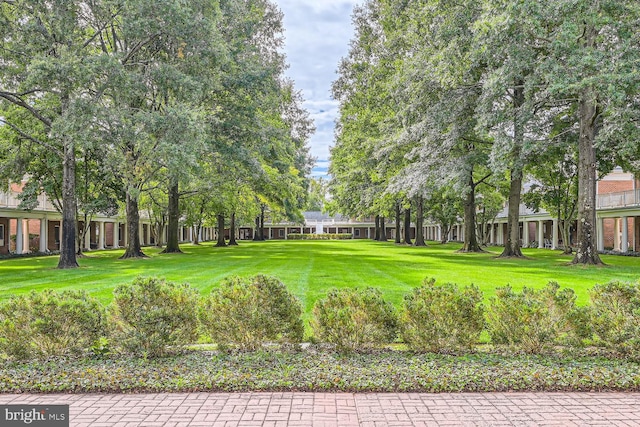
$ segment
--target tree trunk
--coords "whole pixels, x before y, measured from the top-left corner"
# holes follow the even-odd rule
[[[380,218],[380,241],[387,241],[386,230],[385,219],[382,215]]]
[[[57,268],[64,269],[77,268],[78,266],[76,255],[76,212],[77,210],[75,188],[75,165],[75,145],[70,141],[65,140],[64,145],[62,197],[62,237],[60,243],[60,256]]]
[[[448,236],[450,232],[452,226],[442,223],[440,225],[441,232],[441,236],[440,243],[445,245],[448,241]]]
[[[172,179],[171,185],[169,189],[168,200],[168,221],[167,232],[168,234],[166,247],[162,253],[182,253],[179,247],[178,231],[179,227],[179,185],[177,179]]]
[[[500,257],[524,257],[521,251],[520,239],[519,210],[521,197],[522,179],[522,146],[524,141],[523,126],[519,117],[521,109],[524,103],[524,81],[517,81],[514,88],[514,96],[513,100],[514,114],[513,122],[514,130],[514,135],[513,148],[511,151],[511,169],[510,173],[511,177],[508,207],[507,238],[504,249]]]
[[[395,243],[400,245],[401,241],[401,211],[400,204],[396,202],[395,209]]]
[[[427,246],[425,241],[423,232],[424,216],[424,210],[423,197],[419,196],[416,202],[416,237],[414,242],[414,246]]]
[[[260,227],[260,216],[257,216],[255,219],[255,224],[254,235],[252,240],[255,241],[260,241],[260,232],[261,234]]]
[[[464,222],[465,236],[463,248],[460,249],[459,252],[484,252],[478,243],[476,234],[475,217],[476,212],[475,195],[475,191],[476,185],[473,180],[472,172],[470,172],[469,181],[469,187],[464,204]]]
[[[153,226],[154,233],[153,231],[154,239],[154,246],[161,248],[163,245],[163,234],[165,223],[164,221],[159,221],[161,222],[156,222],[154,228]]]
[[[522,170],[519,168],[513,168],[511,171],[511,178],[508,208],[507,237],[504,249],[500,257],[524,257],[521,250],[520,237],[520,230],[519,211],[521,195],[522,177]]]
[[[261,205],[260,224],[260,241],[264,241],[265,239],[264,227],[265,209],[265,205]],[[301,233],[302,235],[302,231],[301,229]]]
[[[233,246],[238,245],[235,235],[236,234],[235,217],[235,212],[232,212],[230,218],[230,236],[228,246]]]
[[[404,222],[404,244],[408,245],[412,245],[411,236],[411,210],[412,209],[409,208],[405,209]]]
[[[128,244],[124,254],[119,259],[138,258],[146,258],[146,256],[141,249],[139,227],[140,222],[138,204],[137,198],[132,197],[127,191],[126,202],[127,227],[128,237]]]
[[[599,113],[595,94],[589,90],[583,90],[579,100],[580,131],[578,145],[579,156],[578,163],[578,203],[576,255],[572,261],[573,264],[587,264],[600,265],[604,264],[599,257],[597,250],[596,205],[596,154],[594,145],[596,134],[596,127]]]
[[[199,237],[201,229],[201,224],[198,224],[194,226],[194,230],[193,231],[195,234],[193,240],[193,244],[196,245],[200,245],[200,241]]]
[[[377,215],[375,217],[375,232],[374,239],[372,240],[379,241],[380,239],[380,217],[381,216]]]
[[[563,254],[569,255],[573,252],[571,247],[570,240],[570,232],[571,220],[564,220],[560,222],[562,223],[561,231],[563,242]]]
[[[87,222],[87,218],[88,216],[85,212],[83,224],[81,228],[80,223],[77,219],[76,222],[76,239],[77,237],[76,246],[76,257],[81,258],[85,257],[84,252],[83,254],[85,236],[88,231]],[[76,216],[77,218],[77,213]]]
[[[223,214],[218,214],[217,217],[217,227],[218,233],[217,242],[215,246],[218,247],[223,247],[227,246],[225,239],[225,229],[224,224],[225,218]]]

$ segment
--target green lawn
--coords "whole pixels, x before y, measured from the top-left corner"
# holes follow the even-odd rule
[[[381,288],[388,299],[399,305],[403,295],[426,277],[435,277],[438,282],[450,281],[462,285],[477,284],[487,297],[491,296],[495,287],[510,284],[517,290],[523,286],[542,287],[551,279],[576,291],[580,305],[588,302],[588,291],[593,285],[614,279],[634,281],[640,278],[640,259],[631,257],[604,256],[607,267],[579,267],[566,265],[571,258],[561,255],[558,251],[530,249],[524,251],[529,260],[496,259],[502,248],[492,248],[489,254],[460,254],[455,252],[461,244],[442,245],[432,242],[428,248],[417,248],[370,241],[271,241],[262,243],[242,242],[239,247],[215,248],[209,243],[201,246],[183,245],[184,254],[160,255],[157,248],[144,249],[151,258],[140,260],[118,260],[123,250],[91,252],[87,258],[80,259],[81,268],[74,270],[56,270],[57,257],[24,258],[0,261],[0,299],[32,290],[83,288],[105,303],[109,302],[115,285],[128,282],[138,275],[165,277],[171,281],[187,282],[206,293],[228,275],[246,276],[260,273],[278,276],[303,302],[307,316],[316,299],[323,296],[332,287],[355,287],[372,286]]]

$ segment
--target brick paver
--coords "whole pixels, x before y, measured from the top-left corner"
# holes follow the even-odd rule
[[[212,427],[224,426],[299,427],[318,426],[360,427],[414,426],[640,426],[640,393],[474,393],[452,394],[390,393],[313,393],[293,392],[289,393],[197,393],[44,395],[0,395],[0,404],[70,404],[71,427],[87,426],[98,427],[124,426],[129,427],[177,426]]]

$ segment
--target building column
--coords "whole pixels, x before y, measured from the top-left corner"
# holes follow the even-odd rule
[[[90,242],[91,236],[91,222],[89,222],[88,226],[88,228],[86,224],[84,224],[85,228],[84,245],[84,250],[89,251],[91,248]]]
[[[44,253],[48,252],[48,221],[46,217],[40,220],[40,233],[39,252]]]
[[[628,217],[622,217],[621,221],[622,225],[621,246],[621,252],[628,252],[629,248],[628,231]]]
[[[613,249],[620,252],[621,248],[620,236],[621,234],[621,226],[620,228],[621,223],[620,218],[615,218],[614,221],[614,245]]]
[[[552,230],[552,249],[558,249],[559,242],[558,241],[558,221],[557,219],[553,219],[552,224],[553,229]]]
[[[124,224],[123,232],[124,230],[123,237],[123,245],[128,248],[129,236],[128,224],[126,221]]]
[[[284,232],[285,230],[284,236],[285,234],[285,240],[288,240],[288,228],[285,226]]]
[[[23,252],[26,253],[30,253],[30,223],[29,219],[25,219],[24,221],[23,228],[24,243],[23,244]]]
[[[600,251],[604,251],[604,219],[600,217],[601,218],[597,218],[597,250]]]
[[[529,244],[529,225],[528,221],[523,221],[523,242],[522,246],[525,248],[527,248]]]
[[[105,222],[100,220],[99,225],[98,248],[100,250],[104,250],[105,248]]]
[[[23,254],[24,252],[24,242],[23,221],[22,217],[17,219],[16,232],[16,254]]]
[[[139,228],[138,233],[139,231],[139,237],[140,245],[143,246],[144,246],[144,226],[142,222],[140,220],[138,229]]]
[[[542,220],[538,220],[538,248],[543,250],[544,246],[544,229],[543,225],[544,225]]]
[[[120,223],[117,221],[113,223],[113,242],[112,247],[115,249],[119,248],[120,232]]]
[[[188,229],[188,240],[191,242],[193,242],[193,237],[194,235],[193,230],[193,226],[190,226]]]

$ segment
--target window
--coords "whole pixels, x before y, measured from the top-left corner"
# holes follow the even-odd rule
[[[279,229],[278,235],[280,236],[278,237],[284,237],[284,231],[283,229]]]
[[[360,237],[360,229],[355,229],[354,232],[354,237]]]
[[[4,246],[6,244],[4,243],[5,237],[5,226],[4,224],[0,224],[0,246]]]
[[[55,243],[58,244],[60,243],[60,227],[61,226],[58,225],[54,226],[54,233]]]

